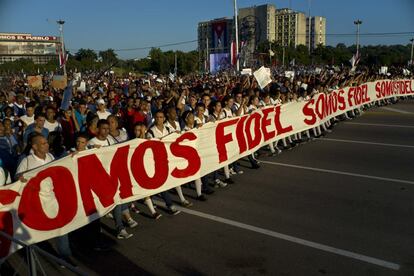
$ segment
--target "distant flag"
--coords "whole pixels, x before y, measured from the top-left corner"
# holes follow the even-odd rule
[[[351,66],[352,64],[352,69],[355,70],[355,68],[359,62],[360,60],[360,56],[359,52],[356,52],[356,54],[354,54],[350,60]]]
[[[70,103],[72,99],[72,90],[74,79],[72,82],[71,80],[64,90],[63,97],[60,108],[62,110],[67,110],[69,109]]]
[[[59,56],[59,65],[61,69],[66,63],[68,58],[68,54],[66,53],[60,53]]]
[[[68,55],[65,50],[64,47],[59,47],[58,51],[59,63],[60,68],[61,68],[66,64],[68,57]]]
[[[235,41],[232,41],[231,46],[231,63],[234,67],[237,63],[237,61],[238,57],[236,53],[236,45]]]
[[[169,78],[173,83],[175,79],[175,75],[173,73],[169,73]]]
[[[269,50],[269,54],[270,56],[274,56],[275,54],[270,48]]]

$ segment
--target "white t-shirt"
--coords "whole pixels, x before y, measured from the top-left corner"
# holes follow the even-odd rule
[[[163,130],[161,132],[156,126],[152,126],[154,127],[151,127],[149,132],[148,133],[148,137],[151,138],[155,138],[160,139],[170,134],[170,132],[165,128],[167,127],[163,126]]]
[[[88,145],[89,147],[93,147],[95,145],[99,145],[103,147],[104,147],[116,144],[117,143],[109,134],[108,136],[105,140],[101,140],[96,137],[95,137],[90,140],[89,139]]]
[[[10,184],[11,182],[10,173],[7,174],[7,178],[6,175],[6,174],[3,168],[0,167],[0,186],[5,186],[3,185]]]
[[[23,173],[30,170],[37,168],[48,163],[52,162],[54,159],[53,155],[49,153],[46,154],[46,158],[42,159],[37,156],[33,153],[29,154],[29,155],[22,159],[22,161],[20,162],[16,171],[16,175],[19,174]]]
[[[25,123],[26,127],[27,126],[33,123],[34,123],[34,115],[33,115],[30,117],[26,116],[28,115],[24,115],[19,118]]]
[[[101,119],[107,119],[109,115],[110,117],[111,113],[106,110],[104,112],[100,112],[99,109],[96,113],[100,120]]]
[[[109,137],[110,136],[114,139],[116,143],[120,143],[128,140],[128,136],[127,132],[123,129],[119,129],[119,135],[117,136],[112,136],[110,133]]]
[[[62,129],[61,125],[56,119],[54,123],[51,123],[47,120],[45,120],[44,127],[49,130],[49,133],[54,131],[58,131]]]
[[[222,112],[224,116],[224,118],[229,118],[234,117],[233,113],[231,109],[224,108],[223,107]]]
[[[255,105],[250,105],[248,108],[248,113],[250,113],[258,109]]]
[[[207,118],[203,115],[203,117],[201,118],[200,119],[197,115],[194,119],[197,125],[205,124],[207,122]]]
[[[170,133],[178,131],[179,132],[181,132],[181,128],[179,122],[177,121],[175,121],[176,128],[173,127],[171,123],[170,125],[170,122],[167,120],[165,123],[166,128],[169,128],[167,129],[171,132]]]
[[[209,116],[208,121],[209,122],[214,122],[218,120],[224,119],[225,118],[223,112],[219,112],[221,113],[217,116],[214,112]]]

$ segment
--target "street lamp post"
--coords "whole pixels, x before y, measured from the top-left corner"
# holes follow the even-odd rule
[[[410,39],[411,43],[412,41],[411,50],[411,60],[410,58],[411,62],[411,65],[414,65],[413,55],[414,49],[414,38]]]
[[[311,28],[312,30],[311,25],[311,0],[308,0],[308,46],[309,56],[311,53]]]
[[[65,58],[66,52],[65,54],[64,39],[63,30],[63,26],[65,22],[66,21],[60,20],[57,21],[57,22],[59,25],[60,36],[61,42],[61,47],[62,57]],[[63,67],[63,71],[65,76],[67,75],[66,68],[66,62],[64,61]]]
[[[234,13],[235,31],[235,38],[236,56],[237,60],[236,65],[236,72],[239,72],[239,67],[240,67],[239,63],[239,59],[238,57],[239,53],[238,28],[238,17],[237,4],[237,0],[235,0],[233,1],[234,5]]]
[[[359,53],[359,38],[360,26],[362,23],[362,21],[358,19],[359,20],[354,21],[354,24],[357,25],[356,43],[356,49],[357,47],[356,51],[358,55]]]

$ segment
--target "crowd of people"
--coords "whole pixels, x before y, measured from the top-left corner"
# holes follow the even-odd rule
[[[379,79],[393,79],[408,78],[402,68],[389,68],[387,76],[380,75],[376,68],[359,68],[357,72],[348,68],[330,67],[295,67],[293,75],[286,76],[285,71],[279,68],[272,69],[272,83],[261,90],[253,76],[224,73],[213,75],[163,76],[149,74],[138,76],[131,74],[124,76],[116,76],[110,72],[82,72],[80,79],[73,81],[75,74],[69,73],[69,99],[62,90],[52,88],[50,74],[43,75],[43,88],[37,90],[29,87],[23,74],[7,76],[9,81],[0,88],[0,185],[5,185],[18,180],[25,182],[24,172],[38,167],[58,159],[84,150],[109,146],[136,138],[147,139],[160,139],[174,132],[181,133],[208,123],[236,116],[242,116],[264,106],[283,104],[294,101],[307,101],[316,93],[327,93],[338,88],[357,85],[362,83]],[[322,135],[331,130],[338,120],[349,119],[360,114],[364,109],[356,109],[303,133],[299,133],[272,143],[263,150],[260,154],[276,155]],[[234,183],[233,175],[244,173],[237,161],[187,185],[195,190],[197,200],[206,201],[209,194]],[[138,226],[133,214],[142,211],[141,202],[117,206],[108,216],[114,220],[118,239],[128,239],[133,235],[126,229]],[[58,249],[62,256],[68,260],[71,255],[68,236],[61,236],[58,241]],[[170,190],[159,195],[166,204],[168,214],[176,215],[180,212],[174,205]],[[151,196],[142,200],[147,207],[152,218],[159,219],[162,215],[153,202]],[[177,194],[182,206],[191,207],[193,203],[187,199],[179,185],[173,192]],[[260,169],[260,163],[257,159],[257,153],[247,157],[252,169]],[[88,225],[98,238],[100,231],[100,222],[98,220]],[[384,100],[375,104],[389,104],[394,100]],[[97,238],[96,249],[103,248]],[[81,82],[84,88],[80,89]]]

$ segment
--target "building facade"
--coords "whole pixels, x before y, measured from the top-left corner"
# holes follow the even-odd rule
[[[306,45],[306,27],[307,29],[306,20],[306,15],[303,13],[294,11],[285,7],[284,9],[277,9],[275,17],[276,24],[275,25],[275,40],[279,45],[284,46],[292,46],[296,47],[299,45]]]
[[[58,57],[57,49],[60,47],[60,41],[58,37],[52,36],[33,36],[29,34],[4,33],[0,33],[0,64],[7,62],[11,62],[20,59],[31,59],[36,64],[45,64],[52,60],[57,61]]]
[[[238,17],[239,47],[241,66],[246,67],[254,65],[257,58],[257,46],[264,42],[275,42],[281,46],[291,46],[296,47],[300,45],[310,46],[311,50],[315,49],[319,44],[326,45],[326,18],[318,16],[313,17],[309,20],[305,13],[286,8],[278,9],[272,4],[266,4],[264,5],[248,7],[239,9]],[[232,39],[233,41],[234,25],[233,18],[222,18],[199,23],[198,28],[198,47],[201,61],[206,60],[211,53],[229,53]],[[226,38],[222,38],[223,41],[220,47],[217,46],[217,34],[221,35],[226,33]],[[224,33],[221,32],[221,28],[226,28]],[[207,44],[209,46],[207,52]]]
[[[241,43],[240,52],[240,57],[243,65],[250,66],[254,64],[255,56],[258,44],[267,41],[275,41],[275,23],[276,25],[275,17],[276,7],[271,4],[266,4],[264,5],[256,6],[239,9],[238,21],[239,21],[239,35]]]
[[[313,16],[315,17],[311,17],[310,23],[310,27],[307,28],[307,34],[306,43],[309,48],[309,30],[310,32],[310,49],[312,50],[316,48],[319,45],[325,46],[326,44],[326,18],[318,16]],[[308,22],[308,26],[309,24],[309,20],[307,20]]]

